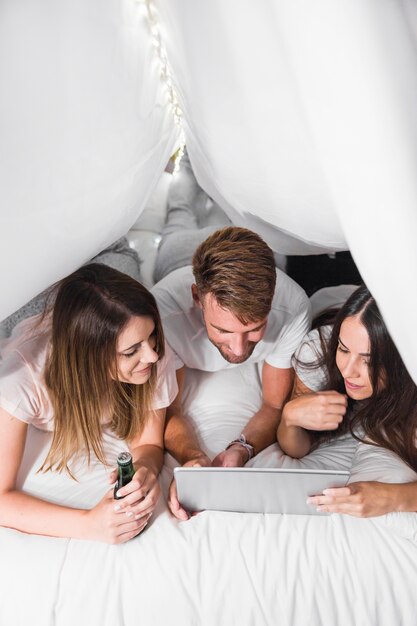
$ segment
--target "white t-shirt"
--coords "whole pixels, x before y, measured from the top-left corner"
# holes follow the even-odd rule
[[[232,368],[240,365],[227,362],[208,338],[201,309],[193,302],[191,287],[194,281],[191,265],[172,272],[154,286],[151,290],[157,301],[167,341],[176,354],[177,369],[185,365],[190,368],[211,372]],[[290,368],[292,355],[310,327],[310,303],[303,289],[283,272],[277,269],[277,284],[264,336],[245,363],[256,363],[264,361],[276,368]]]
[[[295,372],[302,383],[315,392],[323,390],[327,383],[327,373],[325,367],[313,367],[323,355],[320,337],[318,329],[314,329],[308,333],[295,353],[292,361]],[[330,337],[332,329],[331,325],[320,327],[324,341],[327,341]]]
[[[9,413],[15,417],[42,430],[53,431],[53,410],[44,379],[44,368],[50,345],[50,330],[44,328],[37,331],[32,331],[35,318],[31,318],[16,326],[10,339],[2,342],[1,350],[0,375],[0,406]],[[178,393],[178,389],[175,371],[175,356],[167,344],[165,355],[157,364],[158,379],[157,387],[152,404],[153,409],[165,408],[170,405]]]

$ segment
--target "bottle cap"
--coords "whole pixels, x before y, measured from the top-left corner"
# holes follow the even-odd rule
[[[117,458],[117,462],[118,464],[123,466],[128,465],[132,462],[132,457],[130,453],[128,452],[123,452],[119,454]]]

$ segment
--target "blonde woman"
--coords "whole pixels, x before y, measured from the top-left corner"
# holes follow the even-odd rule
[[[153,296],[141,285],[130,277],[104,265],[91,264],[81,268],[58,284],[53,308],[40,319],[32,318],[21,323],[3,348],[0,370],[0,525],[35,534],[122,543],[139,534],[152,514],[159,496],[158,475],[163,463],[163,439],[166,408],[175,398],[177,390],[173,356],[165,344],[158,310]],[[67,471],[72,477],[71,464],[81,457],[89,463],[93,456],[107,465],[102,435],[106,429],[127,443],[132,454],[136,472],[132,482],[121,490],[123,499],[115,501],[111,489],[92,510],[75,509],[50,503],[16,490],[16,479],[22,458],[29,424],[53,432],[51,447],[40,471]],[[110,478],[113,482],[116,477],[113,471]]]

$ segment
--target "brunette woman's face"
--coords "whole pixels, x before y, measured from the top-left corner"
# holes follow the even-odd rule
[[[144,384],[149,380],[152,370],[153,364],[157,362],[158,358],[158,354],[155,350],[156,343],[155,326],[153,319],[149,317],[144,317],[134,316],[129,321],[118,336],[116,349],[117,353],[117,359],[118,379],[123,382],[138,384]]]
[[[370,342],[368,332],[357,316],[352,316],[345,319],[342,324],[340,329],[338,346],[336,356],[336,364],[344,380],[346,392],[349,397],[355,400],[363,400],[372,397],[373,390],[369,374],[370,348]]]

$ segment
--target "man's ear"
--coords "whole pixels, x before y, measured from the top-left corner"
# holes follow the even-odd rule
[[[192,297],[195,304],[197,306],[201,309],[203,308],[202,303],[200,297],[198,293],[197,285],[196,284],[192,284],[191,289],[192,293]]]

